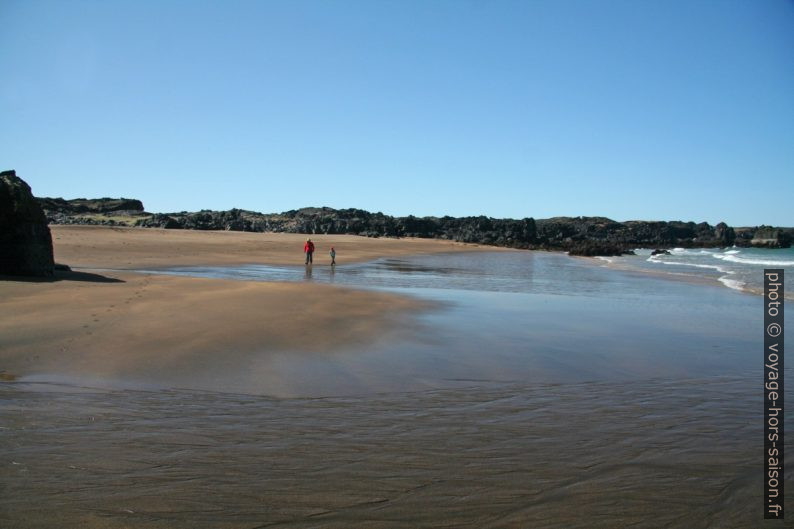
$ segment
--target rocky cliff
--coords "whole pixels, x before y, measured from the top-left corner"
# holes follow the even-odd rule
[[[52,276],[54,272],[53,248],[50,232],[45,215],[32,193],[30,187],[16,175],[15,170],[0,172],[0,274],[26,276]]]

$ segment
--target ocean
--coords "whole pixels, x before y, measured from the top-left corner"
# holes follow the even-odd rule
[[[763,293],[763,270],[771,268],[784,268],[789,278],[794,270],[794,248],[780,249],[765,249],[732,247],[723,249],[692,249],[674,248],[667,254],[651,255],[652,249],[635,249],[636,256],[606,257],[598,258],[603,261],[625,269],[664,274],[680,279],[693,278],[702,278],[718,281],[729,288],[759,294]],[[787,300],[794,299],[794,281],[787,281],[785,291]]]

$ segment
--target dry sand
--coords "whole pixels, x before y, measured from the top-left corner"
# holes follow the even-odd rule
[[[124,269],[184,265],[262,263],[302,263],[303,234],[264,234],[123,228],[54,226],[52,230],[56,261],[73,266],[74,273],[59,273],[57,281],[22,281],[9,278],[0,279],[0,374],[6,378],[34,374],[61,374],[105,379],[109,378],[182,382],[193,377],[209,377],[244,370],[254,357],[277,351],[331,352],[360,345],[399,332],[408,313],[428,306],[411,298],[310,283],[260,283],[139,274]],[[336,246],[340,263],[411,254],[474,250],[479,247],[443,241],[378,239],[350,236],[316,236],[318,267],[332,244]]]

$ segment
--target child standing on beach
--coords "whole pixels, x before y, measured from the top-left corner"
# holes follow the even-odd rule
[[[336,253],[334,247],[332,246],[329,253],[331,258],[331,266],[334,266],[335,264],[335,259]]]
[[[307,239],[304,247],[304,251],[306,255],[306,260],[305,264],[308,265],[312,263],[313,259],[313,253],[315,249],[314,245],[310,238]]]

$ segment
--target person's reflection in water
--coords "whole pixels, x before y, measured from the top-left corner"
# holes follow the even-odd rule
[[[335,265],[332,265],[330,268],[330,273],[329,282],[333,283],[334,282],[335,270]]]
[[[305,274],[304,279],[307,280],[312,280],[312,266],[307,266],[305,269]]]

